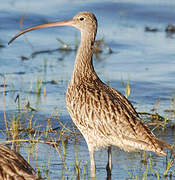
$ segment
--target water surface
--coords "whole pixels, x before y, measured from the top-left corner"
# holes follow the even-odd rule
[[[72,129],[73,125],[65,106],[65,92],[72,73],[75,55],[75,51],[66,52],[62,51],[53,51],[62,45],[57,40],[58,37],[73,48],[77,38],[79,42],[80,34],[76,29],[68,27],[50,28],[31,32],[22,37],[18,38],[12,45],[8,46],[7,44],[14,34],[20,31],[20,20],[23,15],[24,17],[22,29],[35,25],[57,20],[69,19],[80,11],[91,11],[97,16],[99,26],[97,39],[103,38],[107,45],[111,47],[113,53],[109,54],[105,51],[99,55],[101,58],[94,58],[94,63],[95,69],[101,79],[123,93],[125,89],[121,82],[129,80],[131,87],[131,93],[129,98],[138,111],[150,112],[155,107],[155,103],[159,101],[157,112],[163,116],[167,116],[173,121],[175,119],[164,111],[170,107],[171,103],[170,99],[174,96],[175,88],[174,84],[175,80],[175,42],[174,35],[168,35],[165,31],[166,25],[174,23],[175,11],[175,3],[170,0],[165,1],[161,0],[149,1],[140,0],[106,1],[80,1],[82,0],[73,1],[65,0],[60,2],[55,0],[50,1],[46,0],[39,1],[29,0],[7,0],[1,1],[0,12],[0,45],[0,65],[1,69],[0,74],[0,98],[1,130],[4,130],[4,113],[5,111],[9,121],[14,116],[18,116],[18,104],[15,100],[18,94],[20,98],[20,108],[25,111],[25,106],[29,100],[31,106],[37,109],[37,113],[27,111],[28,115],[23,117],[23,121],[27,123],[30,116],[34,113],[35,120],[37,125],[44,129],[48,122],[47,119],[53,113],[53,126],[57,127],[59,124],[54,118],[57,113],[62,122]],[[78,136],[78,141],[73,140],[66,143],[66,159],[67,171],[65,171],[61,160],[53,147],[43,144],[39,144],[38,160],[37,162],[38,166],[43,165],[45,170],[49,166],[49,175],[50,179],[60,179],[64,176],[70,178],[74,172],[76,154],[81,168],[83,163],[89,172],[89,158],[87,146],[82,136]],[[141,157],[141,153],[125,153],[117,148],[113,148],[113,166],[112,179],[127,179],[131,178],[130,173],[135,177],[142,178],[147,165],[140,162]],[[107,154],[105,150],[101,150],[96,153],[97,169],[97,179],[102,179],[106,176],[106,172],[105,168],[107,160]],[[166,167],[166,158],[152,154],[150,158],[155,170],[159,170],[161,177]],[[160,133],[160,137],[170,143],[174,141],[174,131],[165,131]],[[27,153],[32,148],[27,143],[19,151],[27,158]],[[153,28],[158,28],[158,32],[154,33],[144,31],[146,25]],[[39,97],[36,93],[37,81],[42,81],[41,90]],[[42,53],[32,57],[32,53],[47,50],[51,53]],[[1,134],[2,141],[8,138],[3,134]],[[3,95],[4,89],[3,90],[4,81],[6,85],[5,92],[5,96]],[[35,167],[35,159],[30,163]],[[46,88],[46,97],[42,94]],[[150,173],[150,179],[156,179]],[[23,60],[22,56],[28,59]]]

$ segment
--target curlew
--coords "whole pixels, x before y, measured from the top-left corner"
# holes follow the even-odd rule
[[[146,125],[144,125],[131,103],[119,92],[101,81],[95,72],[92,61],[93,51],[93,47],[97,30],[97,20],[94,14],[87,12],[81,12],[69,20],[49,23],[32,27],[25,30],[19,33],[8,42],[10,43],[22,34],[32,30],[48,27],[59,26],[72,26],[80,30],[81,34],[81,40],[79,48],[76,55],[73,73],[66,93],[66,105],[69,113],[73,121],[84,137],[88,147],[90,156],[91,174],[92,178],[96,176],[96,169],[94,157],[94,151],[102,147],[108,147],[108,163],[106,167],[108,176],[111,177],[112,160],[111,146],[117,146],[126,151],[141,150],[152,151],[159,155],[166,155],[166,152],[162,149],[165,147],[170,149],[170,145],[156,137]]]
[[[3,180],[42,180],[34,170],[21,155],[14,151],[13,151],[6,146],[2,145],[0,145],[0,179]]]

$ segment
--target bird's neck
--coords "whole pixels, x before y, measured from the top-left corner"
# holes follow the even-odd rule
[[[93,47],[95,39],[96,33],[87,33],[81,32],[81,40],[79,48],[77,52],[77,54],[75,60],[74,68],[72,77],[70,83],[77,84],[82,82],[80,81],[86,81],[96,79],[97,77],[96,73],[95,73],[92,61],[93,51]]]

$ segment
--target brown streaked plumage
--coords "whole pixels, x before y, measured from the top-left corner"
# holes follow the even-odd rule
[[[2,145],[0,145],[0,179],[3,180],[42,180],[34,170],[20,154],[14,151],[13,151],[6,146]]]
[[[81,31],[81,42],[76,56],[73,74],[66,93],[66,104],[71,117],[73,121],[84,137],[87,143],[89,149],[91,166],[91,177],[95,177],[95,170],[94,151],[102,147],[108,147],[108,161],[107,168],[109,177],[112,167],[111,145],[117,146],[126,151],[130,151],[139,149],[140,150],[152,151],[160,155],[167,155],[163,149],[164,147],[171,148],[167,143],[156,138],[149,128],[144,124],[131,104],[122,94],[104,83],[100,80],[95,71],[92,63],[93,49],[97,28],[97,21],[95,16],[89,12],[80,12],[70,20],[46,24],[30,28],[16,35],[10,42],[11,42],[22,34],[31,30],[45,27],[56,26],[73,26],[77,28]]]

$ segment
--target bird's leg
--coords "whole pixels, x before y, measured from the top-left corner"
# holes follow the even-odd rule
[[[107,179],[110,180],[111,178],[112,164],[112,159],[111,146],[109,146],[108,149],[108,162],[106,167],[107,173]]]
[[[95,179],[96,175],[96,167],[94,157],[94,150],[89,150],[90,158],[91,172],[91,179]]]

